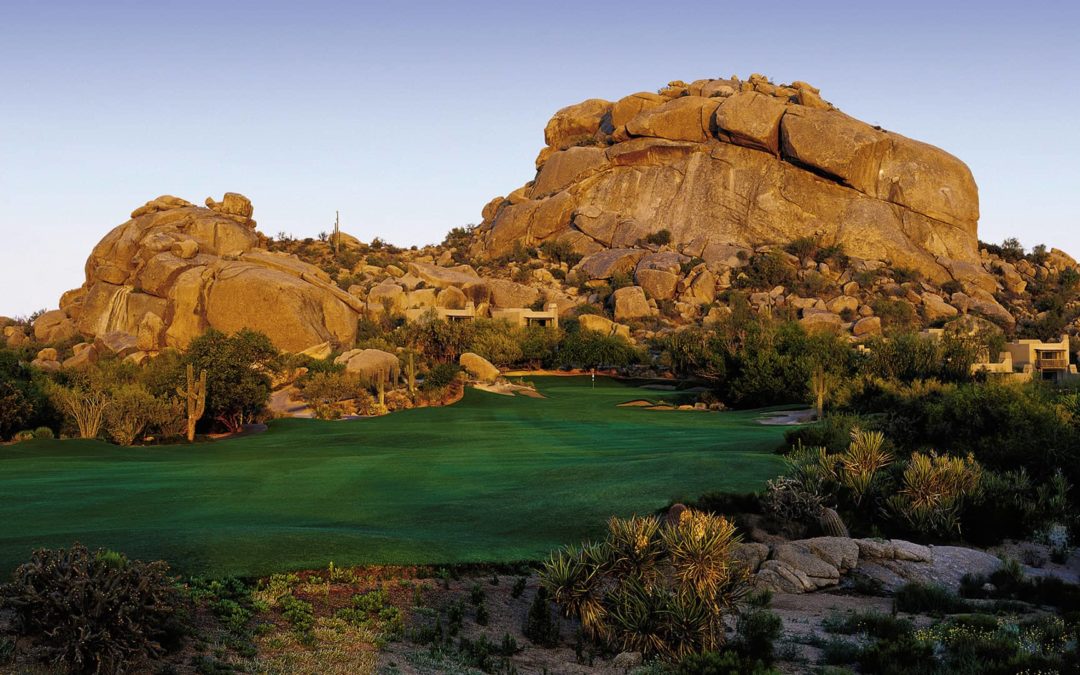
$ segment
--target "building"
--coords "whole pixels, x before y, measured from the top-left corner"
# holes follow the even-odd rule
[[[491,309],[491,317],[495,320],[505,320],[514,325],[523,327],[530,326],[541,326],[553,328],[557,328],[559,324],[559,312],[557,303],[548,303],[543,310],[535,310],[524,308]]]
[[[464,308],[458,309],[453,308],[421,307],[411,308],[406,311],[406,318],[410,321],[418,321],[426,315],[431,313],[438,319],[449,321],[471,321],[477,318],[477,312],[473,301],[468,301]]]
[[[1070,343],[1068,335],[1064,335],[1056,342],[1046,342],[1035,339],[1023,339],[1005,344],[1005,351],[1001,352],[996,362],[975,363],[972,367],[973,372],[1009,374],[1020,379],[1041,379],[1059,381],[1077,376],[1077,366],[1070,363]]]
[[[1011,357],[1014,371],[1031,372],[1044,379],[1061,380],[1077,373],[1076,365],[1070,364],[1070,344],[1068,335],[1064,335],[1056,342],[1045,342],[1035,339],[1025,339],[1010,343],[1005,346]]]

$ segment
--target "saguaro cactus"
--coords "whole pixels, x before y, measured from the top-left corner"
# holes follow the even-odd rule
[[[186,401],[187,421],[187,438],[189,442],[194,442],[196,423],[205,414],[206,397],[207,391],[206,387],[207,373],[205,369],[201,370],[198,381],[195,380],[193,366],[189,364],[187,368],[187,384],[186,388],[177,387],[176,391],[181,398]]]

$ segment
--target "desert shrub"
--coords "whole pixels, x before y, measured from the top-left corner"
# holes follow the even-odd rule
[[[345,411],[344,402],[361,397],[370,397],[359,374],[344,372],[317,372],[300,381],[302,397],[310,404],[317,419],[339,419]]]
[[[783,625],[782,621],[778,615],[766,609],[756,608],[744,612],[739,616],[737,624],[736,639],[732,647],[748,659],[770,664],[775,660],[774,643],[781,635]]]
[[[901,284],[911,282],[917,282],[922,280],[923,276],[919,270],[911,268],[899,266],[893,268],[891,273],[893,278],[896,282]]]
[[[474,330],[470,346],[470,350],[482,356],[497,366],[507,366],[520,362],[524,356],[520,343],[522,331],[504,321],[477,321]]]
[[[749,260],[746,266],[742,268],[742,273],[736,281],[735,287],[760,290],[770,289],[776,286],[789,286],[796,278],[795,271],[780,255],[772,252],[754,254]]]
[[[11,581],[0,589],[0,606],[14,613],[16,633],[32,640],[35,648],[45,660],[74,672],[122,672],[142,658],[156,658],[165,653],[166,647],[180,632],[178,621],[180,600],[164,562],[145,563],[103,551],[93,552],[76,543],[70,549],[36,550],[30,561],[16,568]]]
[[[436,390],[450,385],[457,377],[461,370],[460,366],[455,363],[439,363],[431,367],[425,375],[421,387],[427,391]]]
[[[786,252],[802,260],[810,258],[817,252],[819,245],[818,238],[810,236],[803,236],[795,239],[788,243],[784,248]]]
[[[749,659],[732,650],[727,650],[720,652],[713,651],[697,654],[690,654],[681,659],[674,667],[667,671],[673,675],[773,675],[780,672],[770,668],[759,661]]]
[[[130,446],[142,434],[152,419],[158,400],[140,384],[122,386],[111,393],[109,404],[105,412],[105,427],[110,437],[119,445]]]
[[[949,296],[955,293],[962,292],[963,290],[963,286],[961,282],[954,280],[950,280],[942,283],[941,288],[942,292]]]
[[[55,435],[53,431],[48,427],[39,427],[33,430],[33,437],[36,439],[54,439]]]
[[[539,247],[540,252],[555,262],[564,263],[570,266],[574,266],[581,260],[582,256],[574,251],[571,244],[566,241],[550,240],[542,243]]]
[[[547,588],[541,585],[538,589],[530,606],[522,630],[524,635],[535,644],[547,647],[553,647],[558,644],[559,634],[558,624],[552,615],[552,609]]]
[[[909,331],[917,326],[917,316],[912,304],[904,300],[877,298],[871,304],[874,314],[880,318],[883,330],[887,332]]]
[[[872,637],[882,639],[894,639],[913,633],[914,625],[910,620],[898,618],[894,616],[872,611],[861,612],[835,613],[827,616],[822,625],[825,630],[830,633],[849,635],[863,634]]]
[[[525,577],[518,577],[513,584],[511,591],[511,597],[515,599],[520,597],[524,592],[526,588],[527,578]]]
[[[682,511],[677,521],[663,524],[655,517],[611,518],[607,535],[601,542],[558,550],[543,566],[540,580],[566,614],[581,621],[585,634],[594,639],[609,640],[620,649],[678,659],[691,653],[715,650],[723,640],[724,620],[745,592],[746,569],[731,562],[731,546],[737,541],[733,525],[725,518],[687,509]]]
[[[939,585],[912,582],[900,587],[895,594],[895,605],[897,610],[908,613],[937,615],[961,613],[969,610],[969,604],[961,598],[944,587]]]
[[[354,595],[350,607],[340,609],[336,612],[335,616],[352,624],[373,629],[383,634],[387,639],[396,639],[401,637],[404,633],[405,628],[404,617],[400,609],[391,604],[386,591],[380,588],[366,593]]]
[[[785,432],[785,450],[798,445],[809,447],[824,447],[831,452],[840,452],[850,443],[851,432],[854,427],[873,430],[876,424],[871,419],[849,414],[833,413],[811,424],[797,427]]]
[[[637,362],[640,358],[636,349],[623,337],[616,335],[606,335],[595,331],[579,330],[569,330],[557,350],[551,357],[551,365],[557,366],[589,368],[603,366],[623,367]]]
[[[672,240],[672,233],[667,229],[661,229],[661,230],[651,233],[644,238],[646,244],[661,246],[669,244]]]

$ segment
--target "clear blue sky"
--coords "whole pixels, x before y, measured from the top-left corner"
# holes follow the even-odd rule
[[[4,0],[0,5],[0,314],[20,314],[55,305],[61,291],[82,284],[82,264],[93,245],[138,205],[165,192],[196,201],[238,190],[253,199],[260,230],[311,236],[330,226],[337,208],[346,230],[366,240],[378,235],[400,245],[437,241],[452,226],[479,221],[484,203],[529,181],[545,123],[556,109],[589,97],[616,98],[635,91],[657,89],[670,80],[764,73],[778,81],[806,80],[820,87],[826,98],[861,119],[943,147],[969,163],[981,188],[981,238],[994,241],[1016,234],[1027,247],[1043,241],[1080,255],[1076,197],[1080,192],[1078,113],[1080,109],[1080,2],[718,2],[384,2],[85,2]]]

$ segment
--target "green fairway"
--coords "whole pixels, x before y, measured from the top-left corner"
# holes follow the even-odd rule
[[[145,559],[164,558],[186,573],[259,574],[334,564],[508,561],[539,558],[556,546],[597,534],[608,516],[650,512],[674,497],[690,498],[712,490],[754,491],[779,472],[782,461],[770,452],[782,441],[783,427],[757,425],[758,412],[667,412],[615,406],[624,401],[665,396],[607,379],[550,378],[533,378],[546,399],[503,396],[469,389],[461,402],[450,407],[419,409],[371,419],[337,422],[281,419],[263,434],[204,444],[125,448],[94,441],[33,441],[0,448],[0,568],[5,574],[37,547],[66,546],[77,540],[91,547],[108,547]]]

